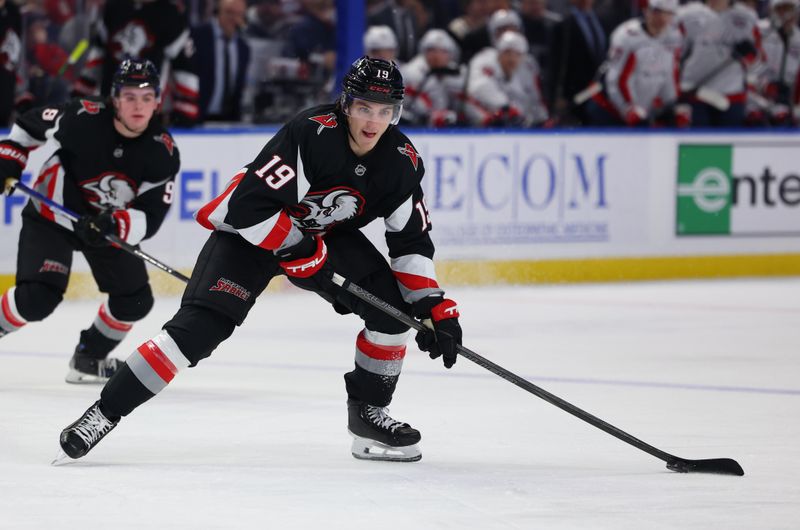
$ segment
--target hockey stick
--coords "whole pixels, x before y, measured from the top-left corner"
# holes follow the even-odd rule
[[[189,278],[136,247],[124,241],[115,235],[111,234],[104,236],[107,240],[127,252],[134,255],[178,279],[188,283]],[[49,207],[57,210],[65,217],[73,222],[77,222],[81,218],[76,213],[36,191],[30,188],[23,183],[18,181],[12,186],[11,191],[18,189],[33,199],[45,204]]]
[[[744,475],[744,471],[735,460],[727,458],[693,460],[681,458],[660,450],[579,408],[505,369],[463,346],[457,346],[459,354],[489,371],[586,422],[627,443],[665,462],[668,469],[678,472],[711,473],[740,476]],[[333,274],[333,282],[357,297],[412,328],[419,331],[427,329],[423,324],[337,274]]]

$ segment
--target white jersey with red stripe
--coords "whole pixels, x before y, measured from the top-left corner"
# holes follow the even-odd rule
[[[788,36],[783,30],[774,30],[769,19],[759,21],[759,27],[763,37],[762,44],[762,53],[752,70],[756,90],[770,102],[797,105],[800,101],[800,32],[795,27]],[[773,89],[779,82],[783,84],[787,91],[786,95],[780,95]],[[776,101],[783,98],[785,101]]]
[[[504,73],[498,59],[499,53],[497,49],[489,47],[480,52],[470,61],[467,97],[465,108],[469,122],[478,125],[486,125],[493,115],[505,106],[512,106],[524,116],[523,125],[528,126],[541,123],[548,119],[548,113],[542,93],[539,65],[534,57],[526,53],[518,68],[509,77]]]
[[[8,138],[0,142],[0,172],[18,179],[27,163],[27,157],[30,151],[48,142],[55,144],[57,150],[42,166],[32,187],[44,195],[79,215],[91,215],[107,210],[113,210],[121,239],[133,245],[155,234],[162,223],[172,202],[174,179],[180,168],[180,156],[172,136],[153,118],[145,132],[135,138],[122,137],[113,126],[114,111],[110,101],[99,98],[77,98],[61,105],[32,109],[17,118]],[[70,230],[73,223],[45,204],[32,200],[23,211],[23,215],[40,215]]]
[[[741,62],[733,58],[734,45],[739,42],[748,41],[758,48],[760,44],[760,33],[757,26],[758,20],[753,11],[738,3],[720,13],[699,2],[693,2],[679,8],[674,21],[684,36],[684,45],[680,84],[682,89],[687,90],[697,89],[702,86],[728,96],[745,93],[745,69]]]
[[[400,67],[405,85],[405,98],[403,112],[403,117],[412,123],[422,125],[435,125],[434,121],[439,111],[457,111],[459,103],[463,96],[466,74],[466,67],[453,65],[436,73],[432,73],[424,54],[419,54],[409,62]]]
[[[612,34],[608,58],[608,68],[604,77],[604,86],[609,99],[622,117],[632,107],[638,107],[649,113],[661,106],[673,103],[677,98],[676,78],[677,74],[679,47],[681,40],[680,33],[674,28],[667,28],[659,37],[654,37],[648,33],[641,19],[636,18],[627,21],[619,26]]]
[[[442,292],[436,281],[433,261],[434,247],[429,234],[431,227],[420,184],[424,171],[422,159],[409,139],[395,127],[390,127],[371,151],[362,157],[356,156],[349,147],[345,116],[332,103],[305,110],[284,125],[266,145],[254,160],[233,177],[221,195],[199,210],[196,215],[198,222],[206,228],[238,233],[249,242],[267,250],[279,250],[295,244],[306,234],[323,234],[341,230],[358,230],[377,218],[384,218],[391,267],[405,299],[410,303],[428,295]]]

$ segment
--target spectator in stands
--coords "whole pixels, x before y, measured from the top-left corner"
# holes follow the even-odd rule
[[[757,16],[751,9],[739,3],[731,4],[730,0],[707,0],[707,3],[695,2],[683,6],[677,11],[676,20],[684,36],[684,54],[680,75],[681,99],[691,105],[692,126],[734,127],[743,125],[745,120],[746,86],[745,70],[755,62],[761,52]]]
[[[800,124],[800,32],[797,27],[799,0],[771,0],[770,6],[771,10],[770,17],[759,22],[759,28],[763,38],[762,42],[763,54],[753,69],[756,92],[748,100],[750,122],[756,121],[752,115],[756,112],[762,116],[761,123],[777,126],[790,126]]]
[[[363,45],[366,55],[372,58],[378,58],[390,61],[396,61],[398,45],[396,37],[392,29],[388,26],[370,26],[366,32],[363,39]]]
[[[520,15],[522,20],[523,32],[529,43],[531,53],[538,62],[544,74],[548,71],[549,46],[551,41],[551,35],[555,24],[561,21],[562,17],[556,13],[548,10],[546,0],[521,0],[520,5]],[[548,80],[544,79],[544,85]]]
[[[296,58],[308,65],[312,65],[316,68],[321,67],[328,76],[333,73],[336,61],[336,39],[335,10],[332,0],[302,0],[302,15],[298,22],[289,30],[284,55],[291,58]]]
[[[495,0],[462,0],[463,12],[464,14],[454,19],[448,24],[447,29],[455,38],[462,42],[468,33],[485,25],[489,17],[494,11]]]
[[[19,8],[10,0],[0,0],[0,49],[0,127],[6,127],[10,125],[15,101],[17,72],[22,56],[22,43],[20,37],[22,33],[22,23]]]
[[[593,8],[593,0],[572,0],[572,5],[567,16],[553,27],[552,40],[550,47],[551,53],[547,78],[549,83],[548,98],[556,120],[563,124],[572,124],[586,122],[585,109],[573,103],[573,98],[592,82],[599,67],[605,59],[607,48],[607,36]]]
[[[455,41],[445,30],[433,29],[427,32],[420,41],[421,52],[408,63],[400,67],[405,82],[406,98],[404,104],[403,120],[407,123],[414,125],[437,127],[451,126],[464,121],[459,115],[463,99],[463,93],[466,77],[465,68],[458,63],[459,50]]]
[[[171,122],[176,126],[192,126],[200,115],[197,102],[198,90],[198,79],[193,67],[187,14],[183,3],[178,0],[108,0],[103,7],[102,15],[93,28],[90,48],[81,75],[72,90],[78,95],[109,95],[113,75],[121,61],[127,58],[147,59],[159,68],[169,63],[174,87],[171,104],[172,110]],[[162,74],[162,85],[166,81]]]
[[[493,12],[489,18],[485,26],[472,31],[463,39],[461,46],[463,61],[468,62],[479,52],[486,48],[493,46],[497,41],[500,35],[509,30],[519,32],[523,31],[522,20],[517,12],[509,9],[500,9]]]
[[[678,95],[676,75],[681,37],[679,31],[671,24],[678,6],[678,0],[650,0],[642,18],[632,18],[613,31],[605,72],[598,87],[602,87],[587,104],[586,109],[590,124],[600,126],[647,126],[660,121],[664,124],[686,126],[689,122],[688,105],[675,106]]]
[[[544,124],[548,119],[548,112],[543,99],[539,78],[539,68],[535,60],[528,52],[528,43],[523,35],[514,31],[506,31],[499,38],[494,47],[487,48],[473,58],[470,63],[466,106],[467,116],[471,123],[478,126],[497,126],[530,127]]]
[[[397,56],[400,62],[407,62],[416,54],[417,48],[419,31],[412,13],[404,7],[398,6],[394,0],[366,0],[367,20],[367,26],[387,25],[392,29],[398,40],[398,47]]]
[[[241,118],[242,95],[250,57],[250,47],[242,35],[247,7],[245,0],[219,0],[216,16],[210,21],[192,29],[192,37],[196,51],[194,55],[199,82],[200,119],[207,121],[238,122]]]

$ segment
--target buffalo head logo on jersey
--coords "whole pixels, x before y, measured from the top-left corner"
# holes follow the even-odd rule
[[[363,196],[355,190],[345,187],[338,187],[331,190],[310,193],[305,196],[301,203],[293,207],[288,211],[295,225],[306,231],[317,232],[324,232],[336,225],[360,215],[365,203]]]
[[[111,41],[112,54],[118,62],[130,57],[141,57],[143,52],[151,48],[154,44],[155,40],[143,23],[137,20],[133,20],[112,36]]]
[[[400,153],[404,155],[409,157],[413,166],[415,170],[417,170],[419,158],[419,154],[415,150],[413,146],[409,143],[407,143],[403,146],[397,148]]]
[[[123,209],[136,197],[135,185],[128,177],[123,174],[117,173],[105,173],[94,179],[81,183],[82,191],[87,201],[95,207],[102,210],[110,208]]]
[[[317,130],[317,135],[320,135],[323,130],[327,128],[334,128],[338,126],[337,119],[335,113],[328,113],[330,114],[309,117],[309,120],[316,122],[320,125]]]

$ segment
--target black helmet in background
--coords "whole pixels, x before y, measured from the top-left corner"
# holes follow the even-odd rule
[[[123,86],[128,86],[140,88],[153,88],[157,98],[160,93],[160,80],[158,72],[155,66],[151,61],[142,59],[125,59],[119,65],[112,79],[112,96],[118,97]]]

